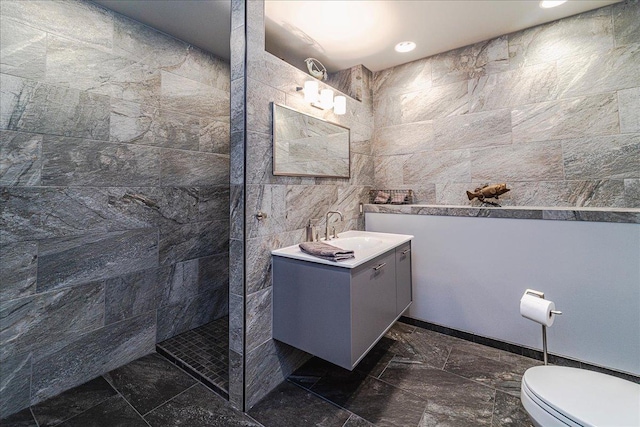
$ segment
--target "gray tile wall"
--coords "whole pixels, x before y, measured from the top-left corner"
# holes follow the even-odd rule
[[[383,188],[414,188],[418,203],[469,205],[465,192],[486,183],[507,182],[512,191],[502,200],[503,205],[546,206],[640,207],[640,72],[640,3],[624,2],[374,73],[374,138],[375,186]]]
[[[228,313],[229,157],[230,64],[175,39],[82,0],[27,1],[3,0],[0,12],[0,198],[2,205],[0,217],[0,418],[153,351],[154,343],[222,316]]]
[[[347,115],[336,116],[330,111],[324,112],[304,103],[302,94],[294,89],[312,77],[265,51],[264,32],[264,1],[247,1],[246,140],[246,175],[242,191],[246,190],[245,200],[245,283],[238,285],[239,292],[244,292],[245,329],[245,408],[249,408],[282,381],[308,357],[305,353],[273,340],[271,336],[271,250],[303,241],[306,223],[312,218],[321,218],[317,226],[323,231],[324,216],[328,210],[340,210],[345,216],[344,222],[334,223],[338,231],[363,228],[363,218],[359,216],[358,204],[367,201],[374,174],[371,142],[373,127],[372,97],[370,88],[371,73],[361,66],[363,85],[362,102],[347,98]],[[272,176],[271,102],[280,103],[314,116],[338,123],[351,129],[351,146],[352,178],[346,179]],[[266,220],[258,221],[254,216],[259,210],[267,214]],[[242,162],[243,158],[232,153],[232,170],[236,169],[235,158]],[[236,108],[232,99],[232,111]],[[235,285],[232,279],[232,294]]]

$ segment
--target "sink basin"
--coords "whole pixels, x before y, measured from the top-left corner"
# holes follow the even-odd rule
[[[339,267],[346,268],[354,268],[396,247],[413,239],[413,235],[407,235],[351,230],[337,234],[338,238],[333,239],[326,242],[327,243],[346,250],[354,250],[354,258],[337,262],[315,257],[301,251],[298,244],[271,251],[272,255]]]
[[[373,237],[361,236],[356,237],[341,237],[325,242],[332,245],[343,249],[348,250],[358,251],[368,249],[372,249],[385,244],[385,241],[381,239]]]

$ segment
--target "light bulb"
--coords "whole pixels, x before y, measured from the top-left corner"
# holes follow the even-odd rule
[[[344,115],[346,112],[346,98],[343,96],[336,96],[333,101],[334,103],[334,114],[339,115]]]
[[[318,90],[319,86],[317,81],[305,81],[304,86],[304,98],[305,102],[312,103],[316,103],[318,100]]]
[[[329,109],[333,107],[333,90],[329,89],[323,89],[320,93],[320,103],[324,109]]]
[[[539,4],[541,8],[552,8],[560,5],[566,2],[568,0],[543,0]]]

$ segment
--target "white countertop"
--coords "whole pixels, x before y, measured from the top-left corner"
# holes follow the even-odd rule
[[[301,251],[298,244],[272,251],[271,255],[295,259],[344,268],[354,268],[386,252],[412,240],[414,236],[410,235],[351,230],[338,234],[338,238],[327,241],[325,242],[339,248],[348,250],[353,249],[355,257],[351,259],[336,262],[316,257]]]

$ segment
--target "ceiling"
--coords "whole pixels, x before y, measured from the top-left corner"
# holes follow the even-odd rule
[[[318,58],[331,72],[362,64],[373,72],[523,29],[615,3],[621,0],[571,0],[553,9],[540,9],[538,0],[382,0],[338,1],[318,0],[312,1],[266,0],[266,50],[299,68],[305,69],[303,60],[308,57]],[[92,0],[99,4],[229,60],[230,0]],[[418,47],[412,52],[401,54],[394,51],[395,44],[407,40],[415,41]]]

